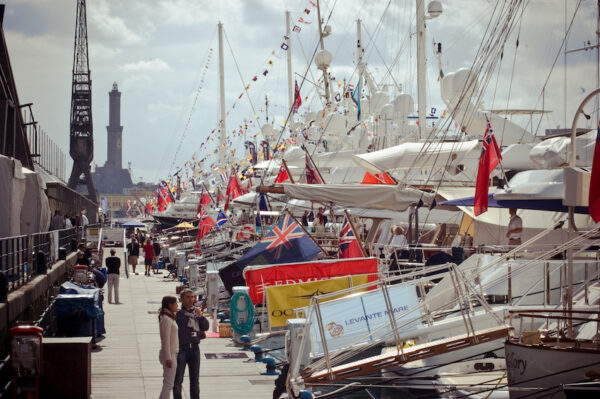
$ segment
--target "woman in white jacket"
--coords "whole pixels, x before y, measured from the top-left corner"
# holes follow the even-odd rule
[[[159,311],[159,323],[161,344],[161,348],[159,354],[159,360],[163,367],[163,386],[160,394],[159,399],[169,399],[174,385],[175,374],[177,367],[177,356],[179,348],[178,328],[175,317],[178,307],[177,298],[173,296],[163,296],[161,307]]]

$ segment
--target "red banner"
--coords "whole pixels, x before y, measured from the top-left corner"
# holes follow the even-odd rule
[[[378,277],[377,258],[357,258],[353,259],[327,260],[311,262],[307,262],[261,266],[248,266],[244,269],[243,274],[247,285],[250,289],[249,294],[254,304],[262,303],[263,299],[264,290],[266,286],[274,286],[326,280],[331,278],[352,275],[361,275],[368,274],[368,282],[375,281]]]

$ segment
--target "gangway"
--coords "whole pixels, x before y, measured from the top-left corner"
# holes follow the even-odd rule
[[[466,348],[467,347],[489,342],[507,337],[513,330],[512,326],[505,325],[478,331],[474,334],[469,333],[442,339],[394,351],[365,358],[360,360],[321,370],[313,371],[308,367],[302,371],[302,381],[306,386],[323,384],[373,373],[382,369],[387,369],[415,361],[420,360]]]

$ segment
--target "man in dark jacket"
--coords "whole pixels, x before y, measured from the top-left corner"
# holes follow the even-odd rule
[[[183,289],[180,293],[180,299],[182,306],[176,315],[176,320],[179,330],[179,351],[177,357],[177,367],[175,377],[173,392],[174,399],[182,399],[182,386],[186,364],[189,368],[188,372],[190,381],[190,399],[199,399],[199,387],[200,353],[199,346],[200,340],[205,337],[205,332],[209,327],[208,321],[202,314],[201,309],[194,306],[195,296],[194,292],[190,289]]]
[[[154,274],[159,273],[159,268],[158,263],[161,251],[161,247],[157,237],[153,238],[154,255],[153,262],[153,270]]]
[[[115,256],[116,252],[113,248],[110,251],[111,256],[106,258],[105,263],[107,268],[108,282],[108,302],[112,303],[113,290],[114,292],[115,304],[120,304],[119,299],[119,281],[121,260],[119,257]]]

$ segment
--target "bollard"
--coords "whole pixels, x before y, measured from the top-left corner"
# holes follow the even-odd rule
[[[240,338],[241,343],[243,344],[243,348],[240,350],[244,350],[247,351],[250,349],[251,345],[251,340],[250,336],[246,335],[242,335]]]
[[[255,345],[257,344],[250,346],[250,351],[254,352],[255,356],[255,362],[261,362],[263,358],[263,354],[262,347],[259,345]]]
[[[279,375],[279,373],[276,369],[276,363],[275,359],[269,356],[265,356],[262,360],[262,362],[266,364],[266,371],[265,373],[261,373],[261,375]]]

